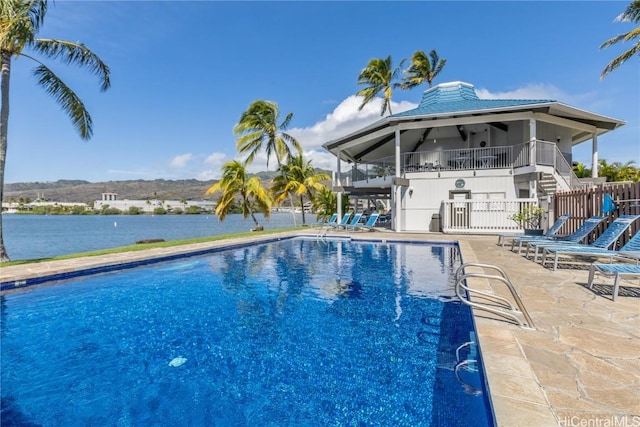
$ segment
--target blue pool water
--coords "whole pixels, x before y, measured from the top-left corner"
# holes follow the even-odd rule
[[[205,256],[91,277],[2,296],[1,357],[2,425],[46,426],[489,426],[492,421],[480,371],[456,368],[456,348],[469,341],[473,327],[468,308],[457,301],[452,290],[452,276],[459,264],[456,246],[401,243],[331,241],[321,242],[311,239],[294,239],[219,252]],[[470,356],[471,345],[459,351],[462,358]]]

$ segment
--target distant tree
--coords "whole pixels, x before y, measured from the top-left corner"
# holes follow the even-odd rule
[[[20,57],[32,60],[37,63],[34,73],[39,85],[54,98],[71,119],[73,124],[83,139],[90,139],[93,132],[92,119],[79,97],[49,68],[42,62],[33,56],[24,53],[25,48],[30,50],[47,58],[60,60],[64,63],[78,65],[97,75],[100,80],[102,92],[110,88],[110,71],[107,65],[96,55],[81,43],[55,39],[46,39],[36,37],[44,21],[48,4],[48,0],[2,0],[0,11],[0,88],[1,95],[0,118],[0,201],[3,196],[5,166],[8,140],[9,96],[11,65],[12,59]],[[0,262],[8,261],[9,257],[4,244],[2,232],[2,222],[0,218]]]
[[[72,207],[71,212],[74,215],[80,215],[85,214],[86,208],[86,206],[78,205]]]
[[[189,206],[185,211],[186,214],[200,214],[202,209],[197,206]]]
[[[306,161],[301,153],[300,155],[289,157],[287,163],[281,166],[283,173],[273,179],[273,184],[271,189],[274,195],[274,200],[277,204],[286,197],[293,195],[297,196],[302,210],[302,223],[306,225],[306,220],[304,208],[305,199],[313,201],[315,193],[323,188],[327,188],[321,181],[328,181],[332,178],[323,173],[316,173],[314,168],[311,165],[311,161]]]
[[[586,178],[591,177],[591,169],[586,168],[586,167],[583,163],[579,162],[573,165],[573,171],[578,178]]]
[[[110,207],[108,205],[104,205],[101,210],[100,213],[100,214],[105,215],[118,215],[122,214],[122,211],[116,208]]]
[[[165,208],[161,207],[157,207],[153,210],[153,214],[158,215],[163,215],[167,214],[167,210]]]
[[[184,213],[183,209],[178,207],[179,208],[175,208],[170,211],[174,214],[175,214],[179,215]]]
[[[264,149],[267,157],[267,168],[272,154],[276,159],[279,171],[290,156],[302,153],[302,149],[298,141],[286,131],[293,117],[293,113],[289,113],[283,121],[279,121],[280,112],[276,103],[271,101],[258,100],[253,102],[241,116],[239,122],[234,128],[234,133],[239,136],[237,140],[236,147],[240,154],[247,154],[245,161],[246,166],[252,163],[258,153]],[[295,214],[293,214],[294,225],[297,225]],[[293,201],[290,197],[290,203],[293,208]]]
[[[132,207],[129,207],[128,212],[129,215],[138,215],[142,213],[142,210],[138,207],[134,206],[130,206]]]
[[[640,55],[640,26],[627,32],[614,37],[604,42],[599,48],[603,49],[607,48],[619,42],[624,42],[636,40],[634,45],[632,47],[615,58],[605,67],[600,76],[601,80],[610,73],[635,55]],[[640,23],[640,0],[635,0],[630,3],[624,12],[614,20],[618,22],[623,22]]]
[[[424,83],[426,81],[431,89],[434,78],[441,72],[446,63],[446,59],[440,59],[436,51],[437,50],[431,50],[428,57],[424,51],[419,50],[414,53],[411,59],[411,64],[407,69],[403,71],[405,75],[400,86],[403,90],[411,89]]]
[[[609,182],[632,181],[637,183],[640,179],[640,170],[632,165],[636,162],[634,161],[629,161],[623,164],[620,162],[614,162],[610,164],[604,159],[599,160],[599,175],[606,178],[608,183]]]
[[[223,221],[226,217],[235,207],[236,199],[239,199],[239,203],[242,214],[244,218],[251,217],[255,224],[257,229],[261,227],[255,215],[255,212],[262,212],[268,219],[270,212],[272,201],[268,192],[257,177],[250,178],[246,170],[246,165],[236,160],[224,164],[222,168],[222,178],[208,189],[205,194],[212,194],[218,191],[222,192],[216,205],[215,214],[219,216],[220,221]]]
[[[390,55],[385,58],[374,58],[370,60],[366,67],[362,69],[358,77],[357,85],[367,85],[355,93],[364,98],[358,109],[361,110],[381,92],[383,92],[383,100],[381,112],[382,117],[388,109],[390,116],[392,113],[391,104],[391,100],[393,93],[393,89],[399,87],[400,83],[395,82],[405,61],[404,58],[396,68],[392,67],[392,59]]]

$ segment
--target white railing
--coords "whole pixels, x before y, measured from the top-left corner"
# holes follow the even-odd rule
[[[434,151],[416,152],[403,154],[402,163],[403,172],[410,172],[450,170],[492,169],[501,168],[511,168],[512,146],[499,146],[497,147],[473,148]]]
[[[555,143],[543,141],[537,141],[536,154],[536,163],[542,165],[553,166],[556,173],[559,176],[565,181],[570,189],[578,189],[586,187],[586,185],[581,183],[579,179],[575,174],[572,167]]]
[[[517,223],[509,218],[514,214],[527,207],[534,207],[538,206],[536,199],[484,199],[482,200],[447,200],[443,201],[441,221],[443,232],[448,233],[490,234],[501,233],[515,233],[523,231]]]
[[[408,152],[402,154],[401,161],[401,172],[404,177],[407,173],[449,170],[511,169],[533,165],[532,156],[533,143],[535,145],[535,164],[553,167],[557,176],[565,180],[570,188],[575,189],[583,186],[575,175],[569,162],[560,151],[556,143],[540,140],[533,140],[511,146],[455,149],[451,150]],[[343,174],[341,181],[348,177],[353,182],[368,182],[374,179],[385,178],[389,176],[395,176],[396,168],[394,155],[354,165],[350,173]]]
[[[354,166],[351,171],[351,179],[355,182],[359,181],[364,182],[368,182],[373,179],[381,178],[385,178],[389,176],[395,176],[395,157],[390,156],[366,163],[359,163]]]

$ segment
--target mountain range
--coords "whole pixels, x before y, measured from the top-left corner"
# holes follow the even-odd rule
[[[118,199],[142,200],[147,199],[174,200],[201,200],[206,199],[213,200],[213,195],[205,196],[206,190],[217,181],[201,181],[193,179],[185,180],[170,180],[158,179],[156,180],[134,180],[99,182],[94,183],[81,180],[60,180],[53,182],[43,182],[13,183],[5,184],[3,197],[5,202],[29,198],[32,202],[38,198],[50,201],[76,203],[91,203],[102,198],[101,194],[107,192],[113,192],[118,194]]]
[[[157,180],[132,180],[97,182],[91,182],[83,180],[63,180],[42,182],[5,183],[3,197],[5,202],[25,200],[43,199],[48,201],[78,203],[91,203],[102,198],[102,193],[109,192],[118,193],[118,200],[143,200],[147,199],[170,200],[213,200],[217,197],[213,195],[204,196],[207,189],[219,180],[200,181],[195,179],[175,180],[155,179]],[[258,177],[267,186],[269,182],[277,173],[273,171],[266,171],[249,175]],[[316,173],[324,172],[331,176],[331,172],[317,169]]]

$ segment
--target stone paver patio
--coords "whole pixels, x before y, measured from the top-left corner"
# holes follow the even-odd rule
[[[588,269],[560,269],[554,272],[497,244],[497,237],[430,234],[384,233],[385,238],[428,241],[458,241],[464,262],[478,262],[498,265],[505,270],[519,293],[536,326],[535,330],[523,329],[483,311],[474,310],[478,338],[497,425],[509,427],[560,426],[640,426],[640,290],[637,279],[632,287],[624,282],[617,302],[611,301],[612,281],[599,279],[593,291],[586,286]],[[29,278],[178,254],[225,246],[229,240],[136,252],[0,268],[0,281],[17,281]],[[484,280],[471,285],[507,297],[508,293],[502,285]],[[383,233],[351,233],[352,238],[379,238]],[[274,239],[274,235],[257,236],[245,240],[257,242],[267,239]]]

